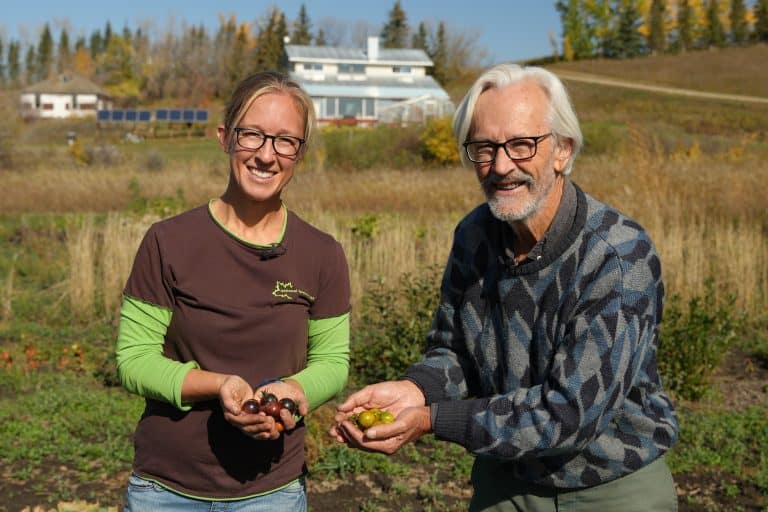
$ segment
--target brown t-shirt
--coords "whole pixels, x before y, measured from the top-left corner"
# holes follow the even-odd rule
[[[343,250],[338,242],[289,211],[284,237],[279,247],[269,250],[245,243],[223,229],[212,217],[206,205],[152,225],[141,243],[124,294],[173,311],[164,343],[164,355],[179,362],[196,361],[203,370],[240,375],[254,387],[264,380],[298,373],[306,364],[309,319],[336,317],[349,311],[349,273]],[[305,430],[303,425],[273,441],[258,441],[247,437],[225,420],[218,401],[198,402],[186,413],[165,402],[149,399],[135,434],[134,470],[138,475],[158,481],[177,491],[194,496],[218,499],[244,497],[278,488],[301,475],[304,470],[303,445]]]

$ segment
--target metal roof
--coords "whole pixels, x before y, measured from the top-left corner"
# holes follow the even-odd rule
[[[291,45],[286,45],[285,50],[290,62],[299,61],[309,62],[314,61],[329,61],[347,63],[386,63],[405,64],[425,66],[432,66],[433,63],[424,51],[419,49],[400,49],[378,48],[378,58],[374,60],[369,60],[367,50],[362,48]]]
[[[450,100],[448,94],[431,76],[415,77],[408,81],[395,77],[368,77],[364,80],[339,80],[337,76],[327,75],[324,80],[308,80],[298,73],[290,73],[291,79],[299,82],[306,91],[313,97],[355,97],[385,99],[402,99],[428,95],[439,99]]]
[[[102,96],[108,96],[105,90],[86,78],[76,74],[68,73],[64,73],[59,75],[31,85],[25,88],[22,92],[27,93],[56,94],[94,94]]]

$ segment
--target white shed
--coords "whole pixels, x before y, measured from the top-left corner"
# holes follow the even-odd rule
[[[20,98],[23,117],[56,118],[95,116],[97,110],[112,109],[112,100],[101,87],[84,77],[70,73],[65,73],[32,85],[23,90]]]

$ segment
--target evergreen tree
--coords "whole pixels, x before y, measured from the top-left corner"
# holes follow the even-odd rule
[[[720,47],[724,46],[725,40],[725,35],[719,14],[719,4],[718,0],[709,0],[707,5],[706,16],[706,25],[705,40],[708,45]]]
[[[407,46],[407,38],[409,31],[406,13],[402,8],[400,0],[396,0],[392,9],[389,13],[388,20],[381,32],[382,46],[385,48],[403,48]]]
[[[104,50],[104,40],[101,35],[100,31],[96,30],[91,34],[89,43],[91,58],[95,61],[98,57]]]
[[[694,27],[693,20],[693,10],[688,0],[680,0],[677,11],[677,35],[673,46],[676,51],[683,52],[687,51],[693,48],[693,31]]]
[[[133,35],[130,28],[126,25],[124,25],[122,33],[122,37],[128,44],[132,44],[133,39]]]
[[[430,57],[433,62],[433,66],[429,73],[440,83],[443,84],[448,80],[450,73],[448,69],[447,54],[448,52],[446,36],[445,24],[440,22],[431,47],[433,49],[429,53]]]
[[[613,55],[619,58],[632,58],[641,54],[643,49],[642,37],[638,29],[642,20],[638,7],[635,0],[620,0],[618,7],[618,27],[614,44]]]
[[[37,61],[35,47],[34,45],[29,45],[26,52],[25,57],[24,63],[25,67],[25,83],[30,84],[34,83],[37,79],[37,75],[36,66]]]
[[[563,55],[566,60],[574,60],[588,58],[592,57],[594,51],[585,14],[582,8],[582,3],[578,0],[558,0],[556,3],[556,9],[560,12],[561,20],[563,27]]]
[[[53,70],[53,40],[50,29],[47,23],[46,23],[40,37],[37,49],[37,59],[35,71],[35,80],[40,80],[48,78],[51,74]]]
[[[612,46],[612,42],[615,37],[615,19],[610,0],[586,0],[584,4],[585,15],[589,20],[588,37],[594,40],[594,48],[593,52],[597,55],[605,57],[609,56],[609,51]]]
[[[666,34],[664,24],[666,13],[666,4],[665,0],[653,0],[651,5],[650,14],[650,30],[648,38],[648,47],[651,53],[655,54],[664,52],[666,48]]]
[[[327,45],[327,39],[324,30],[321,28],[319,28],[317,34],[315,38],[315,46],[322,47]]]
[[[69,38],[66,28],[63,28],[60,35],[57,52],[57,69],[59,73],[66,71],[70,68],[71,64],[72,55],[70,47]]]
[[[304,3],[302,3],[298,17],[293,24],[293,29],[290,38],[291,44],[302,45],[310,45],[312,41],[311,28],[310,20]]]
[[[281,10],[278,7],[274,7],[268,17],[266,24],[260,28],[257,37],[257,43],[255,64],[256,70],[281,70],[285,68],[284,55],[284,40],[288,33],[285,17]]]
[[[428,53],[429,53],[429,48],[428,33],[424,22],[420,22],[418,26],[417,32],[413,34],[411,42],[411,47],[417,49],[421,49]]]
[[[739,45],[743,44],[747,39],[748,35],[746,17],[746,9],[744,0],[731,0],[729,17],[730,19],[730,38],[733,43]]]
[[[113,34],[112,31],[111,24],[108,20],[105,25],[103,41],[102,50],[106,50],[108,46]]]
[[[20,43],[16,41],[11,41],[8,46],[7,59],[7,74],[8,82],[11,87],[18,87],[20,79]]]
[[[753,9],[755,21],[753,35],[754,39],[759,42],[768,42],[768,0],[756,0]]]
[[[4,58],[4,46],[2,38],[0,38],[0,87],[4,87],[6,82],[6,68]]]

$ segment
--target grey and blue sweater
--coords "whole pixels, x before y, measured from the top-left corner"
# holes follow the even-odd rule
[[[495,218],[486,205],[477,207],[458,224],[441,287],[441,300],[428,336],[424,359],[410,367],[404,376],[422,388],[428,404],[438,404],[433,427],[436,438],[457,443],[480,457],[500,458],[511,477],[544,486],[571,489],[587,487],[613,480],[645,466],[669,450],[677,439],[677,422],[671,402],[663,391],[656,361],[658,329],[662,314],[664,290],[659,259],[648,234],[634,221],[588,195],[566,179],[566,193],[572,197],[569,217],[561,205],[557,221],[568,223],[559,235],[549,238],[536,257],[516,266],[510,254],[513,235],[509,225]]]

